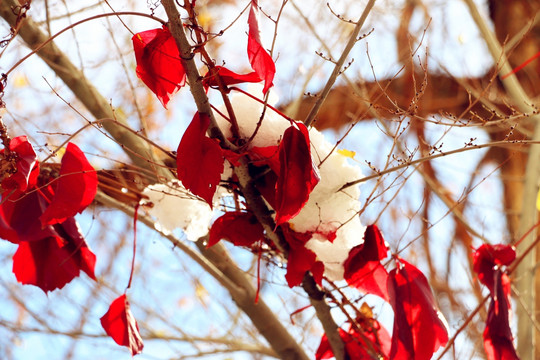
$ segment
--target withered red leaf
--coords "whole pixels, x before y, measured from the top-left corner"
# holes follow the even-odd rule
[[[239,74],[232,71],[222,66],[215,66],[214,70],[215,69],[219,75],[222,81],[223,85],[231,85],[243,83],[247,82],[252,83],[256,83],[262,80],[256,72],[252,72],[247,74]],[[218,86],[218,82],[216,76],[212,76],[209,72],[203,77],[203,84],[206,88],[211,86],[216,87]]]
[[[488,316],[486,322],[486,326],[483,334],[484,342],[484,346],[488,360],[518,360],[519,358],[513,344],[513,338],[510,326],[509,312],[510,306],[510,301],[504,288],[503,275],[506,276],[500,269],[496,269],[494,276],[495,279],[494,290],[491,294],[491,301],[488,312]]]
[[[97,174],[86,158],[83,152],[74,143],[68,143],[65,153],[62,159],[59,177],[55,180],[56,186],[55,193],[49,206],[41,216],[40,219],[43,226],[52,224],[61,223],[66,219],[73,216],[77,213],[81,213],[93,200],[97,192],[97,187],[98,183]]]
[[[206,131],[209,125],[210,120],[207,114],[200,114],[197,112],[184,134],[177,149],[177,176],[184,186],[194,194],[202,198],[212,207],[212,200],[224,168],[224,158],[220,147],[217,141],[206,136]]]
[[[118,345],[125,346],[129,348],[133,356],[142,352],[144,345],[140,334],[138,325],[130,309],[130,305],[125,294],[123,294],[112,302],[106,314],[103,315],[100,320],[103,328],[106,332]]]
[[[273,80],[276,70],[274,61],[262,45],[259,27],[259,13],[258,0],[251,0],[251,7],[248,20],[249,31],[248,32],[248,44],[247,48],[248,58],[251,66],[260,78],[264,80],[264,85],[263,92],[265,95],[269,88],[273,86]]]
[[[168,28],[164,27],[136,33],[132,38],[137,65],[136,70],[137,75],[145,84],[158,98],[164,107],[166,108],[171,96],[177,92],[185,83],[186,76],[175,41]]]
[[[17,250],[13,257],[13,271],[18,281],[24,284],[31,284],[39,287],[45,292],[60,289],[76,277],[83,271],[91,278],[95,280],[94,270],[96,258],[87,245],[74,218],[69,218],[61,224],[53,226],[57,236],[52,236],[33,241],[21,241]]]
[[[500,244],[493,245],[487,244],[482,244],[473,254],[473,269],[478,275],[479,281],[487,287],[492,295],[494,292],[496,270],[502,266],[506,266],[511,264],[515,260],[516,256],[515,250],[512,246]],[[507,297],[510,293],[510,280],[506,274],[502,273],[502,282],[504,291]]]
[[[257,220],[255,216],[251,213],[237,211],[233,212],[228,212],[215,220],[209,232],[209,238],[207,246],[208,247],[212,246],[222,239],[228,240],[237,246],[241,246],[250,247],[259,241],[264,239],[264,230],[262,226]]]
[[[379,296],[389,302],[387,286],[388,273],[379,260],[387,257],[388,249],[380,231],[376,225],[369,225],[366,229],[364,236],[364,242],[351,250],[347,259],[344,264],[344,278],[350,286],[356,287],[362,291]]]
[[[397,258],[397,268],[391,271],[389,275],[388,290],[391,305],[394,311],[394,322],[392,344],[389,357],[394,360],[429,360],[437,349],[448,342],[448,331],[446,322],[437,307],[427,280],[420,270],[402,259]]]
[[[32,146],[25,135],[11,139],[9,146],[9,150],[17,155],[16,166],[16,172],[2,181],[2,187],[4,191],[11,190],[25,191],[29,188],[33,188],[35,186],[39,172],[39,163],[37,159],[37,156]]]
[[[318,169],[313,163],[310,151],[310,143],[308,131],[304,124],[299,122],[287,128],[279,145],[279,154],[280,170],[276,187],[276,219],[276,226],[288,221],[299,213],[308,200],[311,192],[320,180]]]

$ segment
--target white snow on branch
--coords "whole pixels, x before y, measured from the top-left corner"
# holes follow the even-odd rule
[[[317,256],[325,265],[325,276],[334,281],[343,279],[343,264],[346,259],[351,248],[362,243],[365,228],[360,222],[358,215],[361,205],[359,201],[360,193],[359,186],[353,186],[342,191],[338,191],[345,183],[363,177],[359,166],[350,164],[346,157],[333,149],[333,145],[324,138],[323,134],[313,128],[309,130],[312,156],[315,164],[319,165],[321,180],[311,194],[308,202],[299,214],[289,222],[296,232],[311,232],[315,233],[305,246],[315,252]],[[263,105],[255,100],[243,94],[235,94],[230,97],[238,123],[241,136],[247,139],[251,137],[263,112]],[[290,122],[267,107],[264,119],[250,146],[262,147],[278,145],[285,130],[290,126]],[[218,115],[217,120],[226,137],[231,137],[229,121]],[[329,241],[327,235],[336,232],[336,237],[333,242]]]

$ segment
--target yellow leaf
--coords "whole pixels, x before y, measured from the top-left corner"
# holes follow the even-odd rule
[[[338,149],[337,152],[342,155],[348,157],[352,159],[354,159],[356,152],[344,149]]]
[[[539,210],[540,212],[540,189],[537,195],[536,206],[538,211]]]
[[[15,88],[19,88],[24,87],[28,85],[28,81],[25,75],[20,73],[17,73],[14,77],[13,84]]]

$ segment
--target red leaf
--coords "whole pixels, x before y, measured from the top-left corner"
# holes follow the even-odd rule
[[[142,352],[144,346],[139,331],[138,325],[130,310],[130,306],[125,294],[123,294],[112,302],[106,314],[103,315],[100,320],[103,328],[106,332],[118,345],[125,346],[129,348],[133,356]]]
[[[510,303],[506,293],[503,278],[506,275],[499,269],[495,271],[495,291],[493,292],[486,322],[486,327],[483,334],[485,351],[489,360],[518,360],[519,358],[515,350],[513,343],[513,336],[510,328],[509,313]]]
[[[366,228],[364,236],[364,242],[360,245],[356,246],[350,251],[347,259],[344,264],[344,277],[348,284],[359,289],[364,292],[377,295],[389,302],[387,286],[388,273],[379,261],[387,256],[388,249],[384,240],[377,226],[372,224]]]
[[[185,83],[186,76],[175,41],[168,28],[164,27],[146,31],[135,34],[132,38],[137,65],[136,69],[137,75],[145,84],[158,98],[164,107],[166,108],[171,95],[175,94]]]
[[[483,244],[473,254],[473,269],[478,275],[478,280],[489,289],[490,293],[494,294],[495,279],[496,270],[503,266],[509,265],[515,260],[516,256],[515,250],[512,246],[500,244],[495,245]],[[507,275],[503,273],[502,276],[502,282],[504,291],[507,297],[510,293],[510,281]]]
[[[25,191],[29,188],[33,188],[36,184],[39,173],[39,163],[37,159],[37,156],[32,146],[25,135],[13,138],[10,142],[9,150],[17,155],[16,166],[16,172],[2,181],[2,187],[4,191],[15,189],[21,191]]]
[[[206,136],[206,131],[209,125],[210,120],[207,114],[199,114],[197,111],[191,123],[186,130],[177,149],[177,176],[184,186],[194,194],[202,198],[212,207],[212,200],[224,168],[224,159],[219,145],[217,141]]]
[[[438,310],[426,278],[417,268],[398,257],[397,262],[397,268],[391,271],[389,275],[388,290],[391,304],[394,310],[394,321],[392,345],[389,357],[394,360],[429,360],[438,348],[445,345],[448,340],[448,335],[446,323]]]
[[[321,261],[317,261],[316,254],[312,251],[306,248],[305,245],[312,237],[312,233],[299,233],[295,232],[286,224],[281,226],[285,239],[289,245],[289,252],[287,262],[287,272],[285,276],[289,287],[300,285],[307,271],[311,271],[316,282],[321,286],[324,270],[324,265]]]
[[[73,216],[77,213],[81,213],[93,200],[96,194],[98,181],[96,172],[90,164],[81,150],[74,143],[68,143],[64,157],[63,155],[59,178],[56,180],[56,184],[55,194],[49,206],[41,216],[40,219],[43,226],[51,224],[61,223],[66,219]]]
[[[259,15],[258,0],[252,0],[248,21],[249,30],[248,35],[248,45],[247,49],[249,61],[253,69],[261,79],[264,79],[265,83],[263,92],[265,95],[269,88],[273,86],[273,79],[276,71],[274,62],[268,52],[263,48],[260,36],[259,24],[258,23]]]
[[[49,186],[39,190],[30,192],[25,194],[17,192],[8,198],[3,198],[0,207],[0,237],[13,243],[17,243],[25,241],[35,241],[44,239],[50,237],[60,237],[53,227],[50,225],[43,227],[39,219],[47,207],[50,201],[44,194],[52,198],[52,191]]]
[[[216,219],[211,228],[209,234],[209,239],[207,247],[213,246],[222,239],[228,240],[237,246],[241,246],[250,247],[259,241],[264,239],[264,229],[253,214],[249,213],[236,211],[237,212],[228,212]]]
[[[95,280],[94,270],[96,258],[87,245],[80,231],[76,222],[72,217],[60,225],[55,225],[54,229],[59,236],[49,237],[34,241],[22,241],[13,257],[13,271],[18,281],[24,284],[31,284],[39,287],[45,292],[60,289],[80,274],[81,269],[91,278]]]
[[[308,200],[309,195],[320,179],[317,167],[314,165],[311,157],[309,136],[307,128],[301,123],[297,123],[285,131],[279,146],[279,152],[280,170],[276,187],[276,226],[288,221],[299,213]]]
[[[372,359],[373,351],[377,353],[379,359],[387,359],[391,340],[390,336],[385,328],[376,320],[372,318],[373,325],[364,329],[364,333],[360,334],[351,326],[348,332],[340,328],[339,333],[345,345],[345,349],[350,360],[357,360]],[[326,335],[323,335],[315,356],[315,360],[331,359],[334,355]],[[365,343],[369,340],[369,344]]]
[[[246,82],[255,83],[260,82],[261,78],[257,74],[256,72],[252,72],[247,74],[238,74],[224,67],[220,66],[215,66],[215,70],[218,74],[222,81],[223,85],[232,85]],[[218,82],[216,76],[212,76],[209,72],[203,77],[203,85],[207,88],[211,86],[216,87],[218,86]]]

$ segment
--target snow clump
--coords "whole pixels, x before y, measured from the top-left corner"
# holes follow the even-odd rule
[[[307,242],[306,247],[314,252],[319,260],[325,264],[325,275],[332,281],[342,280],[344,272],[343,263],[347,259],[350,249],[362,243],[365,228],[360,222],[358,213],[361,208],[359,200],[360,190],[358,185],[352,186],[340,191],[339,190],[345,183],[362,178],[360,167],[349,164],[347,157],[337,152],[318,130],[311,128],[309,132],[311,144],[311,151],[314,162],[319,168],[321,180],[313,190],[307,203],[298,215],[289,222],[295,232],[312,232],[314,236]],[[235,112],[241,136],[247,139],[251,137],[258,123],[263,110],[263,104],[243,94],[234,94],[230,99]],[[289,121],[267,107],[264,119],[250,146],[255,147],[265,147],[279,144],[285,130],[291,125]],[[231,136],[230,123],[221,116],[217,116],[217,121],[226,138]],[[333,234],[337,235],[333,241],[328,240]]]

